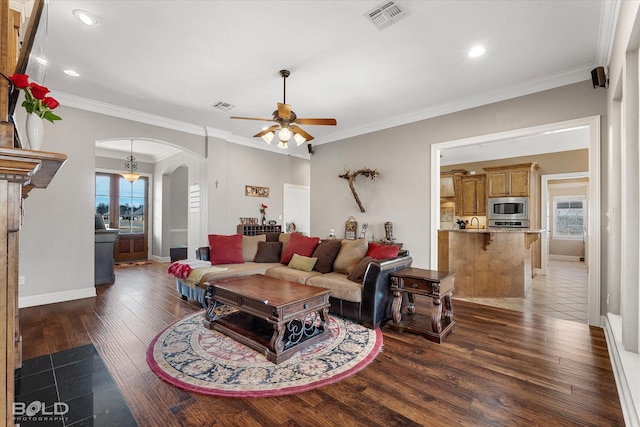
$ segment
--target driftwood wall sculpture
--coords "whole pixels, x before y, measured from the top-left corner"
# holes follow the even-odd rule
[[[357,176],[361,175],[371,179],[373,182],[377,179],[379,175],[378,171],[374,169],[370,169],[365,167],[354,172],[350,172],[350,170],[346,168],[344,173],[338,176],[347,180],[351,191],[361,212],[364,214],[365,210],[358,196],[354,186],[354,182]]]

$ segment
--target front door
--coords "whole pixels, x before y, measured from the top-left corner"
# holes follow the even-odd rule
[[[102,215],[109,227],[119,229],[119,234],[114,251],[114,260],[120,262],[147,259],[148,245],[147,207],[148,181],[147,177],[141,177],[132,183],[117,174],[96,173],[96,211]]]

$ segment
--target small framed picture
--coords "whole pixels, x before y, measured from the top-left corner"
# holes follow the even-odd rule
[[[263,197],[268,198],[269,196],[269,187],[264,187],[248,185],[245,185],[245,196],[254,197]]]

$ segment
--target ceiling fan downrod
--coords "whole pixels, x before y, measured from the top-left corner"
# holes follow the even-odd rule
[[[286,78],[289,77],[290,73],[290,71],[288,70],[284,70],[284,69],[279,71],[280,74],[283,78],[283,104],[286,104]]]

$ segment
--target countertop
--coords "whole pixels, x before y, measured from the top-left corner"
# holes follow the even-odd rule
[[[518,228],[485,228],[481,229],[473,228],[469,228],[465,229],[458,229],[438,230],[444,232],[450,232],[473,233],[481,233],[485,234],[496,233],[518,233],[537,234],[547,231],[544,229]]]

